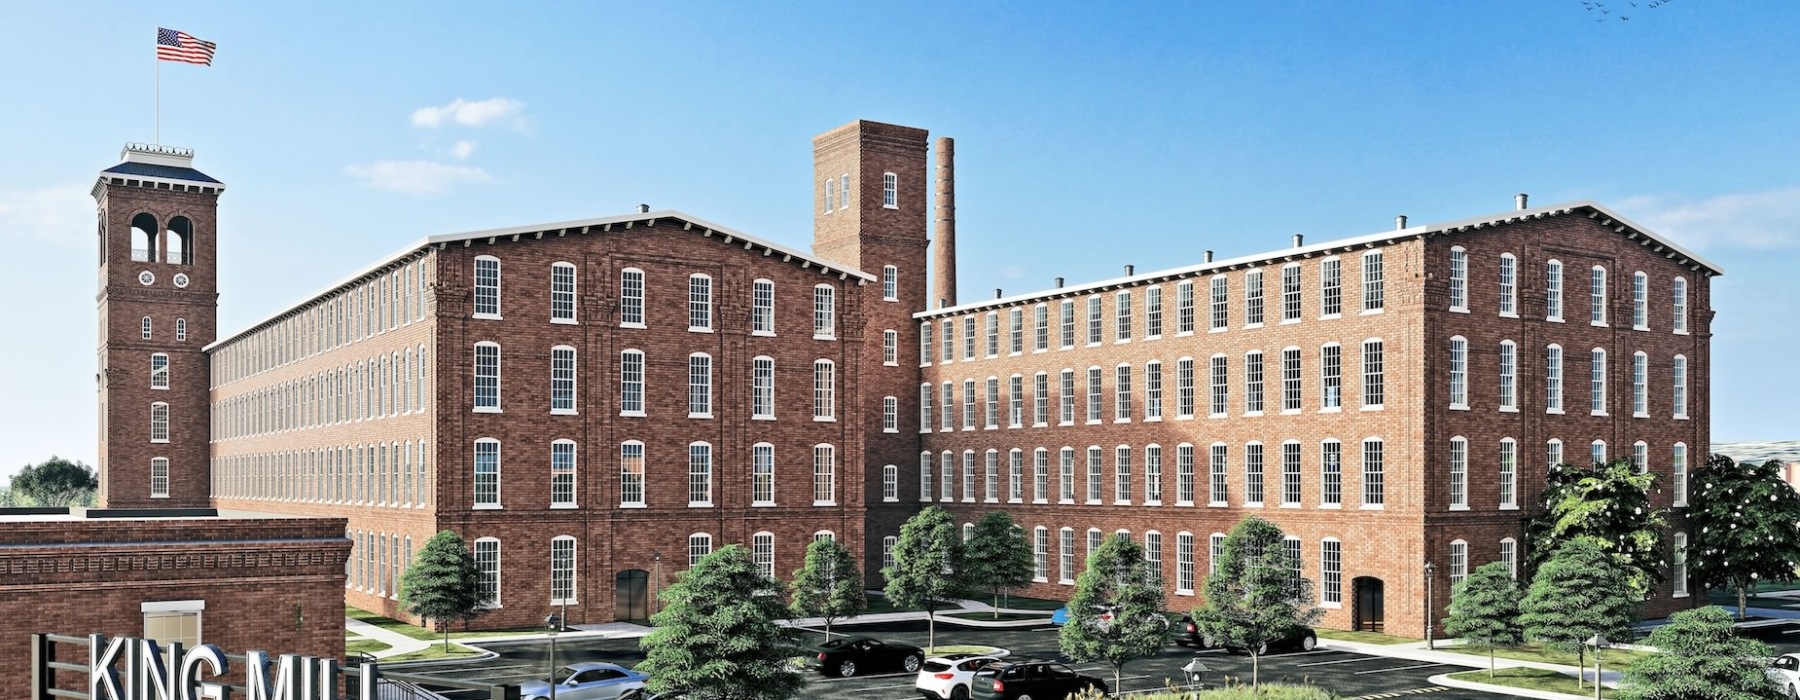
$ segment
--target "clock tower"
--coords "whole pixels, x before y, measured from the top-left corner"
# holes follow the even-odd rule
[[[100,289],[98,295],[99,505],[110,508],[197,508],[210,506],[210,461],[211,413],[209,356],[202,350],[216,338],[217,200],[226,185],[192,167],[192,150],[128,143],[118,164],[102,171],[92,191],[98,211]]]

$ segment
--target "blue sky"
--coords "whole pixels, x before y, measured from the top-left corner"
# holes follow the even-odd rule
[[[12,3],[0,10],[6,106],[0,109],[0,228],[11,253],[0,257],[0,322],[14,340],[0,347],[0,474],[57,454],[94,463],[96,444],[93,180],[127,142],[154,138],[154,28],[171,27],[220,44],[214,67],[161,64],[161,142],[197,149],[197,166],[231,185],[222,201],[220,329],[231,333],[423,235],[624,213],[639,202],[676,209],[799,248],[810,245],[810,136],[859,117],[919,126],[957,139],[961,296],[1046,288],[1057,275],[1077,281],[1198,261],[1205,248],[1227,257],[1283,246],[1294,232],[1316,241],[1386,230],[1398,213],[1420,224],[1504,211],[1522,191],[1537,205],[1591,197],[1723,265],[1714,288],[1713,430],[1716,440],[1792,439],[1800,378],[1790,361],[1800,343],[1800,132],[1800,4],[1785,0],[1731,2],[1607,0],[1596,10],[1577,0],[1322,3],[472,3]]]

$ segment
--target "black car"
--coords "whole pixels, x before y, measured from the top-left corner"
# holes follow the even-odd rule
[[[1294,627],[1280,637],[1260,645],[1257,651],[1258,656],[1275,651],[1289,651],[1293,650],[1312,651],[1317,647],[1317,636],[1311,628],[1305,627]],[[1226,645],[1227,652],[1234,654],[1247,653],[1248,649],[1233,645]]]
[[[983,700],[1060,700],[1071,694],[1094,688],[1103,695],[1108,692],[1105,681],[1097,677],[1080,674],[1064,664],[1048,660],[1022,659],[992,664],[976,673],[971,684],[972,698]]]
[[[1190,615],[1183,615],[1172,629],[1172,638],[1178,646],[1199,649],[1211,649],[1218,646],[1217,642],[1210,636],[1200,631],[1196,623]]]
[[[902,644],[890,644],[868,637],[856,636],[830,640],[814,648],[815,655],[808,659],[807,665],[828,676],[850,677],[867,672],[918,672],[924,659],[923,651],[918,647]]]

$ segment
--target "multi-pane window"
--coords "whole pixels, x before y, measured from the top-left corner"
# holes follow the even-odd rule
[[[1449,557],[1449,578],[1452,588],[1468,576],[1468,566],[1467,543],[1461,540],[1455,540],[1450,544]]]
[[[1222,443],[1214,443],[1210,448],[1209,492],[1209,506],[1227,506],[1228,447]]]
[[[1226,539],[1226,535],[1219,533],[1213,533],[1209,539],[1209,573],[1216,573],[1220,562],[1224,555],[1224,544]]]
[[[940,356],[940,361],[947,363],[953,361],[955,344],[955,323],[953,319],[945,319],[941,321]]]
[[[1024,391],[1023,376],[1015,374],[1010,377],[1009,382],[1008,400],[1009,414],[1009,427],[1017,428],[1022,426],[1024,414]]]
[[[620,391],[621,403],[621,415],[640,416],[645,415],[644,390],[645,366],[643,352],[635,350],[626,350],[621,353],[621,387]]]
[[[1024,342],[1023,308],[1014,308],[1009,310],[1009,354],[1019,354],[1023,352]]]
[[[1034,352],[1042,352],[1048,350],[1049,342],[1048,307],[1043,304],[1038,304],[1033,311],[1034,340],[1033,345]]]
[[[1301,313],[1301,267],[1297,264],[1290,264],[1282,268],[1281,274],[1282,296],[1282,322],[1299,321]]]
[[[1222,275],[1211,278],[1211,306],[1210,329],[1214,331],[1224,330],[1228,324],[1228,304],[1229,300],[1228,291],[1228,279]]]
[[[1546,349],[1545,377],[1546,381],[1546,413],[1563,413],[1562,392],[1563,349],[1559,345],[1551,344]]]
[[[1638,441],[1633,444],[1632,462],[1637,472],[1641,474],[1645,473],[1649,470],[1648,459],[1648,446],[1646,442],[1642,441]]]
[[[1282,355],[1282,368],[1283,396],[1282,411],[1287,412],[1301,411],[1302,403],[1302,373],[1301,350],[1297,347],[1291,347],[1283,350]]]
[[[566,346],[558,346],[552,349],[552,364],[551,413],[570,414],[576,413],[576,349]]]
[[[474,504],[476,508],[487,507],[500,507],[500,471],[501,467],[500,444],[498,440],[484,438],[476,441],[474,445]]]
[[[1365,507],[1374,506],[1378,507],[1384,505],[1384,443],[1378,439],[1368,439],[1363,442],[1363,503]]]
[[[576,267],[571,263],[559,262],[552,265],[551,276],[551,319],[553,323],[572,323],[576,321]]]
[[[1688,306],[1687,279],[1677,277],[1673,279],[1672,290],[1672,328],[1675,333],[1688,333]]]
[[[1449,448],[1449,507],[1454,510],[1468,508],[1468,444],[1465,438],[1459,436],[1451,438]]]
[[[187,339],[187,326],[185,318],[176,318],[176,342],[185,342]]]
[[[753,334],[771,335],[775,332],[774,321],[774,282],[764,279],[758,279],[753,282],[753,298],[751,328]],[[929,339],[923,341],[928,348]],[[928,352],[922,361],[928,360]],[[930,331],[926,330],[924,335],[928,336]]]
[[[645,448],[643,442],[627,441],[620,446],[620,503],[622,507],[641,507],[645,505]]]
[[[712,503],[712,451],[710,443],[696,442],[689,445],[688,494],[690,507],[710,507]]]
[[[689,395],[689,418],[710,418],[712,405],[712,357],[703,353],[694,353],[688,359]]]
[[[986,391],[985,396],[984,427],[988,429],[994,429],[998,427],[999,399],[999,380],[995,377],[988,377],[985,386]]]
[[[712,537],[708,534],[699,533],[688,536],[688,559],[690,568],[696,566],[701,560],[712,552]]]
[[[753,362],[751,406],[753,419],[773,419],[775,415],[774,405],[775,367],[773,357],[754,357]],[[928,425],[930,397],[930,385],[926,384],[922,396],[922,405],[925,412],[921,425]]]
[[[835,288],[829,285],[819,285],[814,288],[814,338],[835,338]]]
[[[1672,367],[1672,386],[1673,418],[1684,419],[1688,417],[1687,383],[1687,358],[1682,355],[1677,355],[1673,358]]]
[[[1648,292],[1648,279],[1646,274],[1640,271],[1635,273],[1633,277],[1633,328],[1639,330],[1648,330],[1648,312],[1647,308]]]
[[[1342,444],[1335,440],[1326,440],[1320,445],[1321,505],[1328,507],[1339,507],[1342,502]]]
[[[627,268],[621,272],[620,319],[622,325],[633,327],[643,327],[645,323],[644,306],[645,280],[643,270]]]
[[[1468,267],[1467,252],[1459,246],[1451,248],[1449,261],[1448,282],[1449,307],[1451,311],[1461,311],[1466,312],[1468,308]]]
[[[169,357],[166,353],[152,353],[150,360],[151,369],[150,376],[150,385],[152,389],[168,389],[170,385],[169,380],[170,376]]]
[[[990,312],[985,315],[986,341],[986,357],[994,357],[999,354],[1000,344],[1000,330],[997,312]]]
[[[1563,444],[1561,440],[1553,438],[1546,442],[1546,467],[1548,468],[1557,466],[1565,463],[1563,449]]]
[[[1128,504],[1131,499],[1132,489],[1132,452],[1130,447],[1122,445],[1115,448],[1115,504]]]
[[[955,388],[952,382],[947,381],[942,384],[940,413],[941,417],[940,426],[941,430],[948,431],[955,429]]]
[[[1145,448],[1145,505],[1160,504],[1162,493],[1162,448],[1157,445],[1150,445]]]
[[[1059,420],[1061,424],[1067,425],[1073,424],[1075,417],[1075,375],[1073,370],[1065,369],[1060,372],[1059,390]]]
[[[1341,541],[1330,538],[1321,541],[1320,558],[1320,600],[1323,605],[1338,606],[1342,604],[1342,556]]]
[[[1146,321],[1145,334],[1147,338],[1159,338],[1163,332],[1163,291],[1161,287],[1150,287],[1146,289],[1145,305]]]
[[[480,256],[475,259],[474,312],[477,317],[498,318],[500,313],[500,259],[490,256]]]
[[[1097,446],[1090,446],[1086,452],[1086,500],[1088,504],[1098,505],[1102,502],[1103,480],[1103,450]]]
[[[1378,311],[1384,309],[1384,286],[1383,251],[1376,250],[1365,253],[1362,259],[1363,265],[1363,286],[1362,311],[1367,312]]]
[[[835,364],[829,360],[817,360],[814,364],[814,407],[813,414],[814,420],[834,420],[835,414]]]
[[[1517,579],[1517,541],[1510,537],[1504,538],[1500,541],[1500,557],[1499,561],[1504,565],[1512,578]]]
[[[963,399],[962,408],[963,430],[973,430],[976,423],[976,395],[974,379],[964,380],[962,391]]]
[[[1176,329],[1178,334],[1189,334],[1195,331],[1194,288],[1193,280],[1184,280],[1176,285]]]
[[[933,474],[932,453],[923,451],[920,456],[920,492],[919,501],[928,502],[933,499],[933,486],[932,482]]]
[[[1590,445],[1590,461],[1595,464],[1605,464],[1607,460],[1607,446],[1604,440],[1595,440]]]
[[[1225,415],[1228,409],[1228,360],[1222,353],[1211,357],[1211,399],[1210,414],[1215,417],[1221,417]]]
[[[1058,566],[1059,582],[1065,585],[1072,584],[1076,573],[1075,568],[1075,549],[1076,545],[1074,529],[1064,527],[1059,532],[1059,561]]]
[[[1246,443],[1244,458],[1245,488],[1245,504],[1252,506],[1261,506],[1264,500],[1264,453],[1263,444],[1256,442]]]
[[[1115,340],[1119,342],[1129,341],[1132,334],[1132,298],[1129,290],[1121,290],[1115,294]]]
[[[1102,416],[1102,406],[1103,370],[1098,367],[1090,367],[1087,372],[1086,415],[1086,420],[1090,423],[1096,423],[1100,421]]]
[[[973,360],[976,356],[977,339],[976,334],[976,318],[972,315],[963,318],[963,360]]]
[[[813,490],[814,505],[835,505],[835,450],[832,445],[822,444],[814,447]]]
[[[883,361],[884,365],[893,366],[898,364],[898,336],[897,331],[889,329],[883,331],[882,338]]]
[[[1150,531],[1145,534],[1144,545],[1144,558],[1153,574],[1160,578],[1162,567],[1162,533],[1155,531]]]
[[[1290,441],[1282,444],[1282,493],[1281,502],[1284,507],[1296,507],[1300,504],[1302,486],[1301,463],[1301,446],[1299,442]]]
[[[1321,410],[1336,410],[1342,407],[1342,347],[1335,342],[1322,346],[1320,356]]]
[[[1176,465],[1177,481],[1176,497],[1177,505],[1190,506],[1194,503],[1196,486],[1195,481],[1195,463],[1194,448],[1191,444],[1183,443],[1176,447]]]
[[[150,497],[168,497],[170,493],[170,487],[169,458],[157,457],[151,459]]]
[[[1048,581],[1049,565],[1049,534],[1047,528],[1040,526],[1033,529],[1033,581],[1044,582]]]
[[[976,489],[975,456],[974,450],[964,450],[962,457],[962,483],[963,495],[962,500],[967,503],[976,501],[975,491]]]
[[[1162,366],[1161,362],[1153,360],[1145,363],[1145,421],[1161,421],[1163,412]]]
[[[485,607],[496,608],[501,606],[501,593],[500,580],[501,574],[500,551],[500,542],[493,538],[479,538],[473,544],[473,556],[481,585],[481,592]]]
[[[898,180],[896,173],[887,172],[883,174],[883,206],[886,208],[898,208],[897,198]]]
[[[774,506],[774,447],[767,443],[759,443],[753,446],[753,460],[752,489],[753,505],[766,506]],[[929,479],[929,464],[924,472]]]
[[[1023,501],[1024,479],[1023,451],[1015,448],[1009,452],[1007,497],[1009,503],[1018,503]]]
[[[919,365],[923,367],[931,365],[933,354],[932,325],[930,321],[922,321],[920,325]]]
[[[1179,532],[1176,537],[1177,543],[1176,558],[1177,562],[1175,587],[1177,595],[1193,595],[1196,580],[1195,571],[1195,540],[1193,534],[1186,532]]]
[[[1607,271],[1604,267],[1596,265],[1591,268],[1590,281],[1590,321],[1592,325],[1607,325]]]
[[[1176,414],[1177,418],[1193,418],[1195,414],[1195,390],[1194,359],[1184,357],[1177,360],[1177,369]]]
[[[1384,361],[1383,341],[1372,339],[1364,341],[1362,347],[1363,369],[1362,395],[1364,408],[1384,406]]]
[[[1672,553],[1670,567],[1670,575],[1673,597],[1685,597],[1689,596],[1688,585],[1688,570],[1687,559],[1688,539],[1686,533],[1677,532],[1672,535]]]
[[[1075,344],[1076,331],[1075,312],[1075,300],[1063,300],[1059,306],[1059,347],[1063,349],[1073,348]]]
[[[883,266],[882,281],[883,299],[887,301],[897,301],[897,281],[898,274],[897,267],[890,265]]]
[[[1500,443],[1499,462],[1498,466],[1499,476],[1499,507],[1503,509],[1510,509],[1517,508],[1517,443],[1511,438],[1503,438]]]
[[[1545,280],[1546,302],[1546,317],[1548,321],[1559,322],[1563,321],[1563,264],[1557,260],[1551,260],[1546,263]]]
[[[478,412],[498,412],[500,408],[499,383],[500,379],[500,347],[496,342],[477,342],[474,348],[474,410]]]
[[[1500,343],[1499,354],[1499,368],[1498,401],[1500,410],[1505,411],[1517,410],[1516,376],[1517,368],[1517,345],[1509,340]]]
[[[825,213],[830,213],[837,208],[837,180],[834,178],[827,178],[824,182],[824,209]]]
[[[1049,454],[1046,448],[1037,448],[1033,455],[1033,503],[1047,503],[1049,491]]]
[[[752,535],[752,550],[753,560],[758,570],[765,579],[775,579],[775,571],[774,534],[766,532],[760,532]]]
[[[1087,320],[1088,324],[1087,343],[1091,345],[1096,345],[1102,342],[1103,334],[1103,299],[1098,296],[1089,296],[1087,300]]]
[[[1647,355],[1640,351],[1633,354],[1632,373],[1632,390],[1633,412],[1634,417],[1648,417],[1647,395],[1648,391],[1647,381],[1648,367]]]
[[[576,481],[576,443],[568,440],[558,440],[552,443],[551,462],[551,507],[574,507],[576,503],[575,485]]]
[[[1595,415],[1606,415],[1607,378],[1606,371],[1606,353],[1604,349],[1596,348],[1590,352],[1590,412]]]
[[[1131,420],[1131,409],[1132,399],[1131,395],[1132,379],[1132,373],[1130,364],[1120,364],[1115,369],[1115,422],[1126,422]]]
[[[1687,445],[1679,442],[1672,447],[1672,460],[1671,464],[1673,488],[1673,502],[1675,506],[1686,506],[1688,499]]]
[[[1460,336],[1455,336],[1450,339],[1449,350],[1449,400],[1451,409],[1466,409],[1468,405],[1468,390],[1467,371],[1468,359],[1467,340]]]
[[[1259,350],[1246,353],[1244,360],[1244,369],[1245,387],[1244,398],[1245,404],[1244,409],[1246,414],[1255,415],[1261,414],[1264,409],[1264,371],[1263,354]]]
[[[1059,452],[1059,503],[1074,503],[1074,483],[1075,453],[1072,447],[1064,447]]]
[[[1264,295],[1263,270],[1248,270],[1244,276],[1244,287],[1245,321],[1246,327],[1261,326],[1264,320]]]
[[[892,396],[883,397],[882,422],[882,427],[885,432],[897,432],[898,410],[897,398]]]
[[[550,578],[551,596],[550,605],[576,604],[576,539],[570,536],[558,536],[551,541],[551,574]]]
[[[1039,372],[1034,375],[1033,382],[1033,411],[1034,425],[1043,426],[1048,424],[1049,410],[1049,394],[1048,375],[1044,372]]]
[[[1503,253],[1499,260],[1499,298],[1498,302],[1499,314],[1503,316],[1513,317],[1517,315],[1517,259],[1511,253]]]
[[[143,316],[141,323],[141,339],[148,340],[152,339],[153,322],[151,316]]]

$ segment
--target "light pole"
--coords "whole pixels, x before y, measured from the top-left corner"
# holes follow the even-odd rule
[[[1602,634],[1597,633],[1584,642],[1589,646],[1593,647],[1595,661],[1594,694],[1595,700],[1601,700],[1602,684],[1601,685],[1602,667],[1601,650],[1611,645],[1609,641]]]
[[[1199,654],[1197,652],[1191,661],[1182,668],[1189,686],[1189,690],[1200,690],[1203,686],[1203,675],[1209,669],[1201,662]]]
[[[661,556],[660,551],[653,551],[653,575],[651,589],[651,598],[649,608],[652,616],[657,612],[660,578],[660,564]]]
[[[550,641],[549,658],[549,666],[550,670],[549,683],[550,700],[555,700],[557,693],[557,686],[559,682],[556,676],[556,638],[562,622],[561,618],[553,612],[544,619],[544,625],[548,628]]]
[[[1426,639],[1428,649],[1435,649],[1434,630],[1435,604],[1433,587],[1435,567],[1429,560],[1424,563],[1424,569],[1427,592],[1427,605],[1425,613],[1426,623]]]

